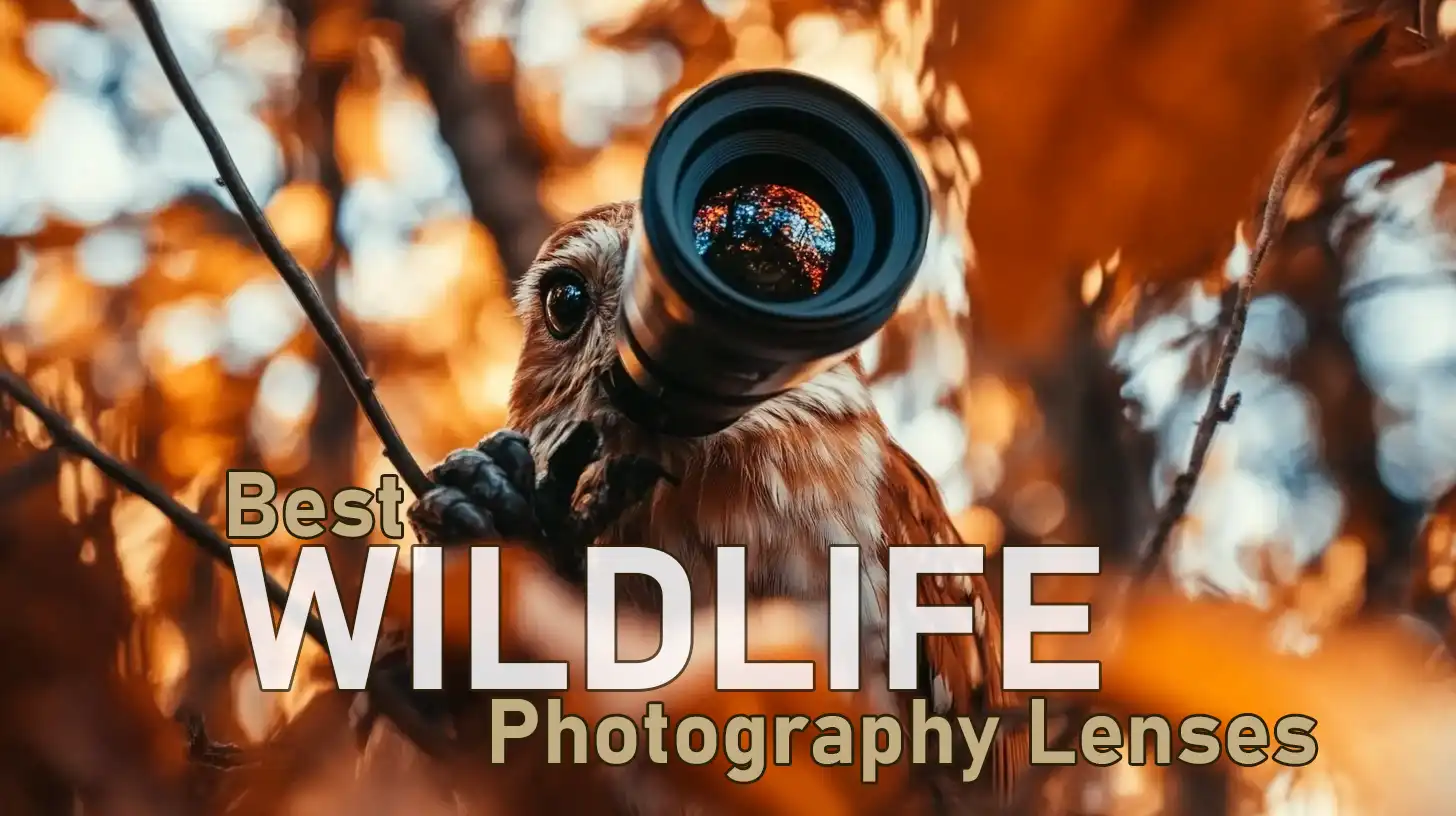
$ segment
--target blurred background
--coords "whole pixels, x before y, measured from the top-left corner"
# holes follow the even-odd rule
[[[883,111],[909,139],[935,189],[940,212],[924,269],[895,321],[862,349],[880,409],[896,437],[937,479],[968,541],[990,547],[1055,541],[1102,546],[1108,564],[1128,565],[1187,458],[1236,280],[1247,271],[1260,200],[1305,97],[1340,55],[1386,31],[1374,67],[1349,82],[1348,132],[1283,203],[1292,224],[1267,261],[1229,388],[1242,394],[1235,421],[1222,427],[1188,517],[1171,540],[1167,573],[1185,592],[1222,594],[1290,612],[1289,647],[1315,648],[1319,630],[1371,608],[1401,610],[1437,639],[1449,637],[1456,559],[1439,501],[1456,477],[1456,361],[1456,288],[1448,157],[1456,142],[1431,124],[1456,102],[1452,64],[1418,56],[1456,16],[1456,3],[1388,3],[1353,28],[1328,28],[1321,4],[1190,3],[1182,14],[1149,13],[1143,4],[934,3],[929,0],[155,0],[178,57],[279,235],[313,276],[362,356],[410,450],[425,465],[501,426],[520,339],[508,294],[552,225],[595,203],[637,197],[645,152],[663,115],[701,83],[731,70],[788,65],[834,81]],[[0,320],[5,358],[99,442],[215,520],[223,470],[263,467],[289,486],[375,485],[391,467],[286,287],[254,244],[124,0],[0,0]],[[331,677],[304,671],[289,694],[259,693],[229,580],[143,500],[111,489],[93,468],[33,447],[44,433],[21,411],[6,450],[2,638],[25,675],[8,679],[6,812],[57,813],[82,776],[93,789],[130,785],[157,712],[198,711],[218,739],[255,743],[296,717]],[[1156,813],[1164,804],[1148,772],[1064,781],[1067,812]],[[1288,775],[1235,796],[1238,812],[1273,813],[1298,782]],[[286,583],[298,543],[281,531],[264,549]],[[357,542],[333,542],[335,569],[358,578],[364,561]],[[93,726],[31,728],[40,712],[66,712]],[[1126,88],[1158,101],[1155,127]]]

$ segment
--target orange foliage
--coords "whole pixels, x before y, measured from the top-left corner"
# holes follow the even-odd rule
[[[79,22],[86,19],[70,0],[18,0],[18,5],[23,11],[26,18],[31,21]]]
[[[306,53],[309,60],[321,64],[333,64],[346,63],[353,59],[359,43],[367,32],[370,21],[368,4],[363,0],[313,0],[315,18],[307,34]]]
[[[279,189],[266,205],[265,212],[282,242],[305,269],[315,269],[327,259],[332,248],[333,208],[328,192],[316,183],[296,182]]]
[[[1192,279],[1226,255],[1232,243],[1232,224],[1253,211],[1281,148],[1315,86],[1315,35],[1323,3],[1287,2],[1080,3],[995,1],[957,5],[940,24],[958,24],[963,39],[936,67],[941,77],[959,87],[973,116],[968,129],[983,171],[969,212],[977,250],[976,291],[981,327],[995,344],[1042,361],[1059,349],[1078,299],[1077,281],[1088,266],[1118,252],[1143,280]]]
[[[25,26],[29,20],[45,19],[38,14],[43,11],[55,14],[70,5],[62,0],[24,4],[17,3],[12,0],[4,0],[0,5],[0,87],[5,91],[0,97],[0,135],[12,136],[28,134],[52,86],[50,79],[35,67],[24,53],[24,40]]]
[[[1456,796],[1456,783],[1445,764],[1447,736],[1456,728],[1456,674],[1449,663],[1432,664],[1432,645],[1412,636],[1408,629],[1387,624],[1355,626],[1327,633],[1316,652],[1295,654],[1275,640],[1272,616],[1247,605],[1150,595],[1133,600],[1114,624],[1090,637],[1039,636],[1036,651],[1037,660],[1100,660],[1102,667],[1102,700],[1125,710],[1181,718],[1199,714],[1217,717],[1225,727],[1235,716],[1251,712],[1271,724],[1292,712],[1315,718],[1319,753],[1316,767],[1336,769],[1358,785],[1361,806],[1380,813],[1418,813]]]
[[[336,112],[336,133],[334,146],[337,163],[345,180],[352,183],[364,178],[387,176],[387,170],[379,142],[380,98],[378,84],[359,77],[359,72],[354,72],[340,91]]]

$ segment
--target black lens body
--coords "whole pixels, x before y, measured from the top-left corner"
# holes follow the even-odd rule
[[[636,423],[668,435],[699,436],[725,429],[756,405],[804,382],[842,360],[889,321],[919,269],[928,237],[931,208],[926,184],[907,145],[879,113],[839,87],[807,75],[785,70],[760,70],[727,75],[698,89],[667,118],[647,156],[639,214],[628,250],[618,326],[617,362],[603,381],[615,405]],[[726,189],[780,184],[809,196],[832,221],[835,247],[823,289],[805,298],[787,301],[756,297],[724,280],[697,252],[693,219],[703,201]]]

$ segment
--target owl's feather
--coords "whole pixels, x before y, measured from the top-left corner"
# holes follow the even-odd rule
[[[925,692],[937,713],[971,717],[1022,705],[1020,695],[1004,690],[1002,678],[1002,629],[999,605],[984,574],[965,576],[921,576],[919,602],[923,605],[974,605],[976,633],[969,635],[930,635],[925,638],[922,657]],[[889,544],[958,546],[963,544],[931,476],[902,448],[890,440],[881,509],[884,527]],[[1029,737],[1023,727],[998,731],[991,760],[992,787],[998,799],[1005,801],[1013,792],[1018,775],[1029,763]]]
[[[628,278],[629,245],[640,228],[636,204],[624,202],[596,207],[560,227],[547,241],[514,296],[525,339],[510,396],[509,424],[527,438],[539,471],[571,427],[586,420],[599,429],[605,456],[647,456],[680,477],[677,484],[659,484],[645,500],[596,537],[594,546],[650,546],[669,552],[686,569],[696,601],[710,603],[716,591],[716,550],[720,547],[746,547],[749,599],[778,598],[818,601],[827,597],[829,547],[854,544],[862,553],[862,620],[871,630],[884,630],[889,546],[962,544],[932,480],[893,440],[875,408],[857,359],[849,358],[798,387],[758,405],[728,429],[703,438],[679,439],[657,435],[629,422],[594,383],[613,364],[620,295]],[[973,604],[977,610],[975,635],[930,637],[923,655],[927,695],[940,714],[975,715],[1013,702],[1000,686],[1000,618],[985,576],[925,576],[921,603]],[[590,303],[585,317],[570,333],[548,331],[546,289],[568,269]],[[1025,758],[1025,741],[1013,734],[999,736],[991,765],[990,786],[1004,798]],[[649,610],[656,604],[655,583],[623,577],[618,598]],[[602,486],[603,470],[589,470],[579,485],[578,502],[587,503]]]

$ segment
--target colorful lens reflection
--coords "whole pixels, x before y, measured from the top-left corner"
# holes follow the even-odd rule
[[[834,225],[821,206],[805,193],[782,185],[768,184],[732,188],[708,197],[697,210],[694,221],[696,250],[718,277],[744,294],[771,301],[793,301],[815,296],[828,284],[828,275],[836,248]]]

